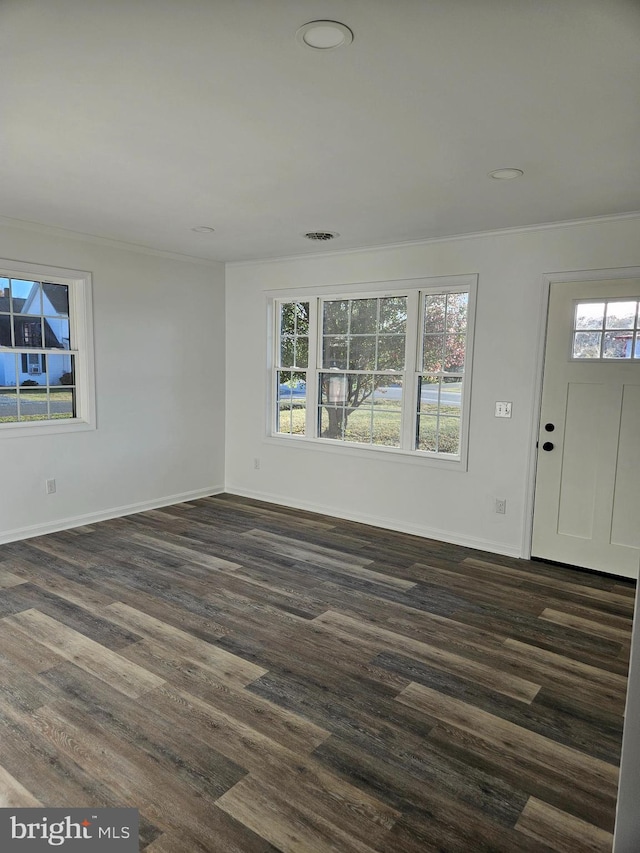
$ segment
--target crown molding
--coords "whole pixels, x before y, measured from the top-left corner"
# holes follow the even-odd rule
[[[534,224],[526,226],[518,226],[411,240],[377,244],[325,251],[237,261],[218,260],[187,254],[167,251],[144,245],[100,236],[26,220],[17,219],[0,215],[0,226],[11,227],[49,236],[72,239],[109,247],[198,265],[216,267],[223,266],[238,267],[353,255],[357,253],[396,249],[488,237],[505,236],[587,225],[610,223],[619,221],[640,219],[640,210],[622,213]]]
[[[135,243],[103,237],[73,230],[31,221],[16,219],[0,215],[0,226],[19,229],[54,237],[71,239],[94,244],[163,258],[206,266],[219,266],[224,265],[224,261],[209,259],[191,255],[163,250]]]
[[[250,260],[234,261],[227,261],[226,265],[230,267],[237,267],[332,257],[350,255],[356,253],[391,250],[413,246],[423,246],[456,241],[469,240],[485,237],[505,236],[585,225],[601,224],[629,220],[640,219],[640,210],[625,213],[605,215],[569,220],[563,220],[546,223],[541,223],[525,226],[517,226],[413,240],[362,246],[342,249]]]

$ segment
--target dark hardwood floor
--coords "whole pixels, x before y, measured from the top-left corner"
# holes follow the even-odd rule
[[[588,853],[611,850],[634,591],[633,583],[545,564],[520,561],[240,498],[223,495],[0,547],[0,806],[134,806],[141,811],[141,848],[153,853],[437,853]]]

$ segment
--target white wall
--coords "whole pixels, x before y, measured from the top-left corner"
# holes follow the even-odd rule
[[[92,272],[93,281],[94,323],[98,429],[79,433],[12,437],[0,433],[0,542],[156,505],[222,490],[224,483],[224,265],[193,262],[55,233],[0,225],[0,257]],[[57,480],[57,493],[48,497],[45,493],[45,478]]]
[[[543,328],[543,276],[547,273],[640,266],[640,217],[594,221],[559,227],[514,231],[402,246],[227,266],[227,490],[517,556],[527,550],[532,478],[531,456],[536,436],[534,430],[539,403],[538,372]],[[367,458],[266,439],[267,374],[264,367],[267,350],[266,291],[469,273],[479,274],[468,472],[462,472],[372,455]],[[512,420],[494,419],[494,404],[501,399],[513,401]],[[507,498],[507,515],[499,516],[492,511],[495,496]],[[260,470],[254,470],[254,458],[260,458]]]

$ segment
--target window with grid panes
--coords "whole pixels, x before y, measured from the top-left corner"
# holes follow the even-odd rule
[[[46,428],[50,431],[57,431],[68,425],[89,424],[92,416],[92,388],[88,378],[89,347],[88,320],[89,280],[87,275],[71,278],[50,274],[47,268],[13,262],[0,262],[0,380],[0,429],[15,432],[21,428]]]
[[[459,455],[461,436],[461,396],[465,370],[469,294],[465,292],[423,294],[421,350],[419,357],[421,368],[418,382],[419,392],[417,412],[417,449],[430,452]]]
[[[445,288],[408,288],[400,292],[326,296],[302,301],[276,300],[275,369],[275,413],[273,435],[338,445],[412,453],[460,462],[464,446],[470,360],[469,335],[471,285]]]
[[[276,432],[281,434],[306,435],[306,399],[307,371],[309,359],[309,302],[282,302],[278,315],[278,350],[276,358]]]
[[[395,447],[401,447],[402,403],[406,353],[407,298],[403,295],[369,298],[321,300],[321,359],[318,383],[319,392],[317,421],[319,437],[339,441]]]
[[[640,301],[625,299],[611,299],[609,300],[595,300],[576,302],[574,312],[572,358],[576,360],[640,360]]]

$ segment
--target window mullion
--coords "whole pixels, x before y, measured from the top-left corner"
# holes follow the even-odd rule
[[[319,299],[310,298],[309,302],[308,351],[308,362],[306,388],[306,428],[305,433],[307,437],[312,438],[316,437],[317,433],[318,390],[320,358],[319,354],[320,338],[318,327],[321,313],[319,309]]]
[[[270,417],[270,434],[277,434],[279,414],[279,406],[278,395],[280,363],[281,331],[281,324],[280,317],[282,300],[274,300],[273,305],[273,322],[272,329],[274,330],[271,342],[271,360],[272,368],[270,372],[269,383]]]
[[[416,420],[418,389],[418,358],[421,338],[420,325],[420,294],[416,291],[407,293],[407,314],[405,356],[405,371],[403,377],[401,447],[406,450],[415,450]]]

